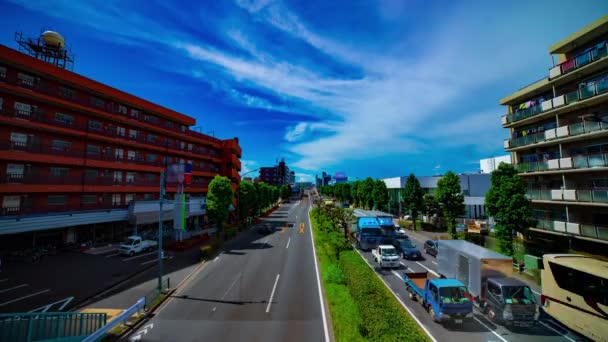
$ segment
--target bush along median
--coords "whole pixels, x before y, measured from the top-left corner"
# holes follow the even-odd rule
[[[336,341],[431,341],[428,337],[394,297],[381,281],[352,247],[348,240],[344,236],[344,231],[339,226],[340,218],[340,208],[315,208],[311,212],[315,246],[324,290],[329,306],[332,322],[332,326]]]

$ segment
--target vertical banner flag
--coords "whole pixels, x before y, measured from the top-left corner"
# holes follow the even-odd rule
[[[192,178],[192,163],[186,163],[184,166],[184,184],[189,185],[191,184]]]
[[[182,194],[182,199],[181,197],[182,203],[181,210],[182,210],[181,214],[182,224],[182,231],[185,231],[186,229],[186,195],[184,194]]]

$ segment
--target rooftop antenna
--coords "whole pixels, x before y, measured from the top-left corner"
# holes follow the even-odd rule
[[[57,67],[73,71],[74,57],[70,47],[66,46],[63,36],[49,27],[42,27],[39,37],[27,37],[21,32],[15,32],[15,40],[19,47],[19,51],[35,58],[51,64]]]

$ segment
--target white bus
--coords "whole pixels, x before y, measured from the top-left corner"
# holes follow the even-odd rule
[[[543,256],[543,262],[541,274],[542,284],[541,304],[546,313],[572,330],[595,341],[608,341],[608,262],[602,261],[581,255],[567,254],[548,254]]]

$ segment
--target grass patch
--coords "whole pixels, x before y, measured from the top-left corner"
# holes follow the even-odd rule
[[[328,217],[323,214],[323,210],[316,208],[311,213],[311,219],[313,226],[315,246],[324,290],[329,306],[333,330],[336,341],[429,341],[429,339],[413,319],[398,302],[373,271],[343,237],[342,231],[333,224]]]

